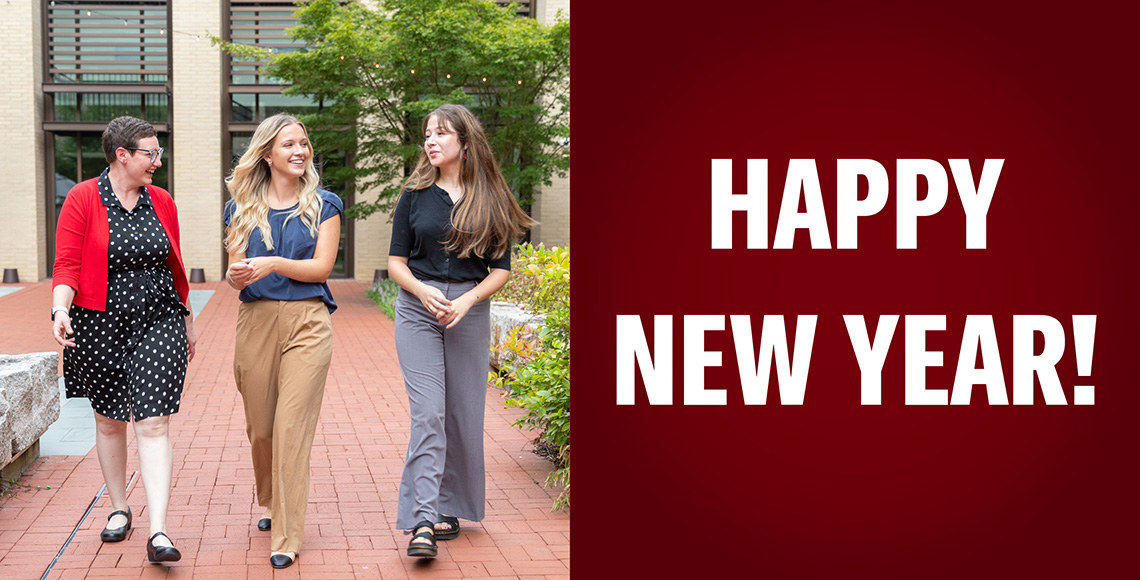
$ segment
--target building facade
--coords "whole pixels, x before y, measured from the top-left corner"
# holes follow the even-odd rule
[[[22,283],[51,277],[56,217],[69,188],[77,182],[98,175],[106,165],[98,140],[107,121],[123,113],[147,119],[154,125],[166,154],[154,183],[173,192],[179,211],[184,262],[188,269],[201,269],[207,280],[221,280],[225,270],[221,211],[228,196],[222,183],[260,120],[279,111],[304,113],[317,106],[307,99],[282,94],[283,86],[257,74],[256,64],[233,61],[210,42],[210,36],[285,50],[298,48],[283,30],[293,24],[293,2],[244,0],[10,0],[0,5],[0,123],[9,147],[9,167],[0,173],[0,214],[7,217],[6,226],[0,229],[0,269],[16,268]],[[369,281],[377,269],[386,269],[390,227],[389,215],[375,214],[363,220],[346,219],[335,275]],[[556,246],[569,244],[569,176],[542,190],[532,210],[541,224],[532,233],[532,240]],[[519,3],[520,15],[550,24],[559,10],[569,17],[569,0],[536,0]],[[326,155],[325,164],[343,162],[334,154]],[[360,191],[364,199],[373,199],[374,192]]]

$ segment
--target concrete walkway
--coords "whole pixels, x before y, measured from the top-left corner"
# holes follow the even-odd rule
[[[181,411],[172,422],[175,451],[174,481],[167,528],[184,556],[180,562],[165,567],[146,563],[146,499],[140,481],[133,482],[129,494],[136,526],[124,543],[102,544],[98,536],[109,510],[105,494],[84,517],[103,484],[94,450],[82,456],[53,455],[40,458],[0,500],[0,579],[40,578],[50,566],[49,578],[244,578],[566,577],[569,573],[569,512],[550,512],[555,491],[541,486],[552,466],[531,452],[531,434],[510,426],[520,411],[504,407],[498,391],[489,388],[486,401],[487,518],[481,523],[463,522],[465,532],[456,540],[440,543],[440,556],[431,562],[405,557],[407,537],[394,528],[396,496],[408,430],[407,400],[396,360],[392,324],[365,296],[366,286],[349,280],[330,283],[341,308],[333,315],[335,351],[314,446],[305,545],[296,565],[276,572],[268,565],[268,536],[253,526],[261,511],[256,504],[243,415],[231,370],[238,294],[221,282],[193,285],[194,290],[213,291],[196,322],[200,349],[188,372]],[[57,350],[49,329],[50,283],[40,281],[0,296],[0,352],[8,354]],[[127,471],[138,470],[133,437]]]

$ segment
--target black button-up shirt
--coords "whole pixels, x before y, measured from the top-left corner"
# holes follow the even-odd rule
[[[506,251],[500,259],[485,259],[477,257],[459,258],[445,250],[446,239],[452,228],[450,217],[454,204],[446,191],[434,184],[423,190],[410,190],[403,192],[394,212],[392,234],[389,255],[407,257],[410,270],[419,279],[429,279],[439,281],[479,282],[485,278],[491,268],[510,270],[510,251]]]

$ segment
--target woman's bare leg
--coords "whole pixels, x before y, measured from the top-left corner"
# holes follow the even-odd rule
[[[113,510],[127,510],[128,506],[126,497],[127,423],[108,418],[95,412],[96,434],[96,448],[99,462]],[[113,529],[125,526],[128,519],[122,515],[116,515],[108,521],[107,527]]]
[[[150,527],[149,537],[159,532],[166,532],[166,518],[170,495],[172,472],[172,445],[169,433],[169,416],[161,416],[135,421],[134,425],[139,456],[140,470],[146,493]],[[154,541],[156,546],[171,545],[166,536],[161,536]]]

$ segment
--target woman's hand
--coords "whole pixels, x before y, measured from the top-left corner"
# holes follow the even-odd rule
[[[247,285],[251,284],[267,276],[272,273],[276,272],[279,258],[275,256],[262,256],[251,258],[243,258],[242,261],[248,268]]]
[[[53,319],[53,338],[61,345],[65,347],[75,347],[76,345],[74,338],[69,316],[67,311],[61,310],[56,313]]]
[[[234,261],[228,267],[226,275],[232,286],[239,290],[243,289],[252,283],[249,279],[251,272],[250,267],[243,261]]]
[[[421,301],[426,310],[433,315],[440,321],[451,313],[452,309],[452,302],[446,299],[442,291],[435,287],[421,282],[415,294]]]
[[[185,318],[187,341],[187,363],[192,361],[196,352],[196,344],[197,340],[196,333],[194,326],[191,320],[192,315]]]
[[[445,324],[447,328],[451,328],[458,324],[464,317],[472,306],[476,303],[475,299],[468,296],[467,293],[451,301],[451,308],[449,313],[442,317],[436,316],[441,324]]]

